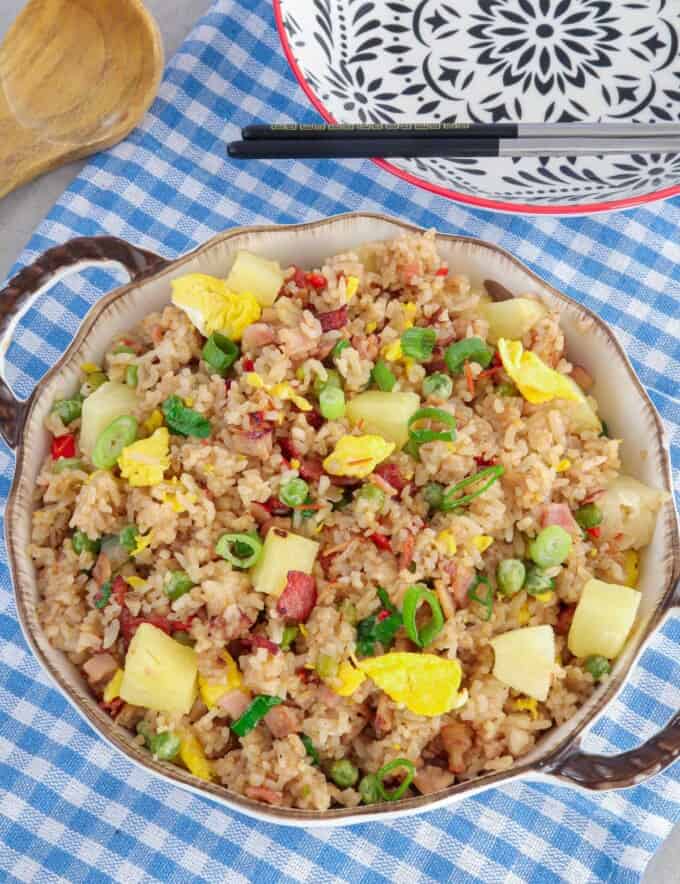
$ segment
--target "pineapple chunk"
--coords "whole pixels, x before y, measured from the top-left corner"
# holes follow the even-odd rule
[[[319,546],[317,542],[278,528],[271,528],[267,534],[259,562],[250,570],[254,588],[257,591],[278,597],[286,586],[288,571],[293,570],[311,574]]]
[[[284,274],[278,262],[266,259],[246,251],[239,251],[226,281],[227,288],[238,293],[251,293],[263,307],[271,306],[276,299],[284,281]]]
[[[484,303],[479,306],[479,312],[487,321],[489,325],[488,339],[493,345],[501,338],[516,340],[521,340],[526,332],[548,313],[544,305],[537,301],[527,298],[518,297],[510,300]]]
[[[379,435],[389,442],[393,442],[400,449],[409,438],[408,421],[420,406],[420,400],[417,394],[410,392],[393,392],[369,391],[357,395],[348,402],[346,410],[347,417],[353,425],[361,424],[362,433]]]
[[[495,653],[493,675],[500,681],[517,691],[542,702],[547,699],[555,666],[555,645],[553,628],[549,624],[512,630],[497,636],[490,641]]]
[[[124,674],[119,695],[125,702],[158,711],[188,714],[197,696],[197,656],[193,648],[183,645],[169,637],[165,632],[148,623],[143,623],[137,629],[130,643],[125,662]]]
[[[82,418],[79,444],[82,451],[87,455],[91,455],[99,435],[117,418],[123,415],[133,414],[137,407],[138,401],[135,389],[127,385],[115,382],[106,382],[85,399],[82,406]]]
[[[638,549],[648,544],[651,540],[656,522],[657,513],[665,498],[665,493],[651,488],[631,477],[622,475],[612,481],[603,495],[597,498],[597,504],[603,515],[601,527],[601,537],[607,540],[619,535],[618,541],[620,549]]]
[[[600,655],[612,660],[619,654],[633,625],[642,595],[636,590],[616,584],[610,584],[591,578],[584,586],[571,625],[568,637],[568,649],[577,657],[586,657],[592,655]]]

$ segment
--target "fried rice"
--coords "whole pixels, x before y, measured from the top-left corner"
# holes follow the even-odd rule
[[[490,299],[441,259],[433,233],[376,243],[331,258],[312,272],[288,267],[278,297],[243,331],[238,358],[224,376],[204,359],[205,339],[185,310],[171,303],[113,342],[101,366],[84,366],[82,395],[88,396],[103,372],[111,383],[135,382],[137,439],[150,439],[167,420],[164,404],[172,397],[210,423],[208,436],[169,434],[169,465],[153,484],[131,485],[118,468],[98,469],[80,447],[81,420],[55,407],[46,422],[56,444],[38,476],[31,551],[38,577],[40,622],[50,642],[78,666],[102,707],[156,755],[257,801],[318,811],[403,794],[432,793],[487,772],[507,769],[553,727],[570,719],[603,677],[567,648],[570,623],[585,584],[592,579],[629,586],[638,541],[624,542],[623,531],[580,530],[571,517],[610,486],[620,473],[619,442],[597,428],[576,426],[569,401],[557,397],[533,404],[518,390],[493,344],[482,305]],[[319,392],[335,370],[348,404],[374,383],[379,359],[395,380],[392,392],[414,392],[423,405],[455,417],[455,437],[395,448],[366,476],[342,475],[330,469],[330,457],[343,437],[365,438],[346,414],[329,419],[320,412]],[[119,693],[130,644],[144,623],[194,652],[200,688],[186,713],[126,702]],[[434,657],[460,665],[461,682],[446,710],[426,715],[361,673],[362,661],[391,654]],[[223,534],[254,536],[256,548],[275,531],[296,533],[319,544],[310,573],[290,567],[283,595],[258,591],[252,572],[215,551]],[[551,627],[556,657],[546,698],[538,701],[494,675],[494,636],[537,625]],[[531,540],[555,522],[572,538],[566,560],[545,570],[549,590],[500,592],[496,571],[504,559],[529,560]],[[569,362],[557,312],[546,307],[520,343],[551,369],[589,388],[587,371]],[[490,467],[500,467],[493,483],[463,506],[444,511],[433,506],[425,488],[448,489]],[[425,648],[416,642],[429,608],[422,604],[409,631],[402,618],[410,587],[434,594],[444,622]],[[495,355],[488,367],[470,359],[459,373],[448,371],[446,348],[466,338],[479,338]],[[434,330],[435,346],[422,360],[405,355],[398,344],[409,328]],[[291,573],[305,573],[302,612],[291,617],[281,602],[292,584]],[[302,477],[310,493],[295,508],[285,504],[285,487]],[[451,392],[423,394],[423,383],[435,371],[451,378]],[[359,641],[392,615],[399,627],[383,641]],[[257,697],[278,698],[265,717],[252,715],[252,703]],[[177,735],[174,754],[160,752],[157,736]],[[179,571],[187,578],[182,592],[168,593],[169,583]],[[241,736],[234,724],[250,714],[250,726]],[[384,788],[374,791],[377,771]]]

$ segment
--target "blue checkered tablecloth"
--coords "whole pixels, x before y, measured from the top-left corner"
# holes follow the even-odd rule
[[[680,813],[680,764],[633,790],[589,796],[559,785],[524,781],[468,799],[455,807],[392,823],[306,831],[260,824],[169,785],[137,769],[103,743],[76,714],[39,669],[19,631],[4,548],[0,552],[0,865],[2,881],[233,882],[537,882],[635,882]],[[109,233],[173,257],[229,226],[311,219],[360,208],[387,211],[422,225],[484,237],[512,251],[552,283],[600,313],[615,328],[664,419],[673,444],[676,475],[680,464],[680,403],[676,397],[680,362],[680,199],[616,214],[566,220],[490,214],[465,208],[405,184],[368,162],[251,162],[240,166],[226,159],[225,143],[251,120],[314,122],[317,118],[294,81],[281,52],[270,3],[265,0],[218,0],[194,29],[169,66],[159,96],[141,129],[123,144],[93,159],[42,223],[20,260],[23,265],[47,248],[77,235]],[[605,752],[622,751],[651,736],[680,705],[680,620],[668,620],[624,691],[588,737],[587,749]],[[23,321],[8,355],[15,389],[25,395],[62,352],[90,305],[119,279],[101,271],[90,271],[52,290]],[[0,451],[0,498],[7,499],[14,459],[5,448]]]

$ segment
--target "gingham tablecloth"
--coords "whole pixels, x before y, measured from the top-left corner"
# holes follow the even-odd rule
[[[392,823],[306,831],[260,824],[169,785],[137,769],[101,741],[62,698],[36,664],[19,631],[4,548],[0,553],[0,865],[2,881],[233,882],[505,882],[635,882],[680,813],[680,764],[633,790],[590,796],[565,787],[524,781],[468,799],[455,807]],[[398,181],[369,162],[251,162],[239,166],[226,158],[225,143],[251,120],[312,122],[317,119],[286,67],[267,0],[218,0],[195,28],[169,66],[159,96],[142,127],[128,141],[92,160],[41,225],[20,260],[27,263],[48,247],[77,235],[112,233],[173,258],[232,225],[306,220],[354,209],[384,210],[425,226],[484,237],[512,251],[558,287],[597,311],[615,328],[660,411],[674,443],[674,466],[679,467],[680,405],[676,397],[680,363],[680,200],[661,203],[623,213],[565,220],[498,215],[469,210]],[[623,693],[588,738],[588,749],[605,752],[622,751],[651,736],[680,705],[680,621],[669,620]],[[15,388],[25,395],[66,346],[89,306],[118,279],[96,270],[53,289],[24,320],[9,353]],[[5,448],[0,453],[0,495],[5,503],[14,460]]]

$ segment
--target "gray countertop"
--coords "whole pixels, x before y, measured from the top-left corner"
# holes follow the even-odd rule
[[[82,167],[83,162],[76,162],[53,172],[27,185],[0,201],[0,280],[4,279],[35,228]],[[146,4],[156,17],[162,31],[167,58],[171,55],[180,44],[192,24],[209,5],[209,0],[146,0]],[[651,862],[644,879],[644,884],[674,884],[680,880],[680,823]],[[4,0],[0,5],[0,37],[4,34],[9,25],[23,5],[23,0]]]

